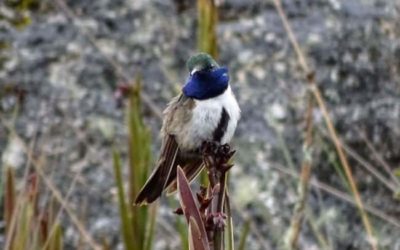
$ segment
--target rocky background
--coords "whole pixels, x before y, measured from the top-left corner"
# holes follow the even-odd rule
[[[196,6],[192,1],[128,0],[69,0],[31,1],[28,9],[17,11],[6,1],[0,3],[0,113],[2,122],[0,126],[0,149],[2,166],[12,166],[22,173],[27,160],[21,145],[5,128],[4,123],[12,121],[17,132],[42,160],[46,170],[62,192],[66,193],[76,172],[82,174],[69,200],[71,207],[85,215],[85,225],[97,239],[106,236],[118,250],[122,247],[112,165],[112,146],[116,145],[126,155],[127,132],[122,109],[117,107],[113,93],[118,86],[140,73],[143,77],[144,91],[161,111],[186,79],[185,60],[196,51]],[[230,185],[235,213],[234,223],[239,234],[246,218],[251,218],[252,224],[247,249],[281,249],[297,197],[296,180],[281,169],[299,174],[302,151],[306,89],[304,77],[277,12],[270,1],[219,0],[220,21],[217,31],[220,56],[219,61],[230,68],[232,86],[242,109],[242,116],[234,143],[238,151]],[[383,170],[383,159],[394,176],[400,165],[400,5],[397,0],[309,0],[303,1],[283,0],[282,4],[298,39],[316,73],[317,82],[324,96],[340,137],[362,160],[349,156],[354,175],[365,203],[393,219],[400,218],[399,195],[400,185]],[[321,242],[317,236],[322,234],[329,249],[368,249],[365,231],[356,206],[313,186],[309,196],[306,221],[300,239],[301,249],[321,249]],[[314,109],[315,132],[313,181],[317,180],[349,194],[346,184],[335,169],[340,163],[329,138],[319,108]],[[163,199],[154,249],[179,249],[180,241],[170,225],[174,219],[169,206]],[[370,215],[380,249],[400,249],[400,228],[387,220]],[[159,149],[160,120],[144,105],[145,122],[152,129],[154,159]],[[65,244],[72,250],[78,245],[78,233],[64,215]],[[364,168],[365,162],[391,182],[381,181]]]

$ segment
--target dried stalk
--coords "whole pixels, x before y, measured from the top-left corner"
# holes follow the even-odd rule
[[[391,178],[394,183],[397,184],[394,186],[398,187],[400,186],[400,182],[398,178],[394,175],[392,170],[388,163],[383,159],[383,156],[378,153],[376,149],[372,144],[372,143],[367,137],[365,131],[364,132],[360,132],[361,135],[368,148],[372,153],[375,157],[377,161],[381,164],[386,172]]]
[[[295,206],[293,215],[291,221],[291,225],[289,231],[289,235],[287,243],[290,249],[299,249],[298,240],[305,214],[305,208],[308,197],[310,183],[310,178],[312,166],[312,153],[313,131],[312,111],[313,109],[313,101],[312,97],[310,93],[308,93],[308,102],[305,120],[306,122],[305,130],[306,134],[304,144],[304,151],[301,176],[299,183],[299,200]]]
[[[44,182],[44,183],[51,192],[57,201],[62,207],[78,230],[80,234],[85,240],[91,248],[96,250],[101,249],[100,245],[96,242],[81,222],[63,197],[63,196],[53,183],[44,173],[41,165],[38,161],[34,159],[31,152],[26,144],[20,136],[16,134],[15,130],[11,127],[7,126],[3,119],[1,119],[2,124],[10,131],[21,144],[25,153],[27,154],[29,161],[33,166],[36,172]],[[17,210],[18,208],[18,201],[17,203]]]
[[[315,180],[311,180],[310,183],[313,188],[319,189],[330,195],[346,202],[356,207],[357,205],[353,198],[347,194],[331,186],[319,181]],[[400,221],[397,220],[397,218],[389,216],[377,208],[367,204],[364,207],[366,211],[387,223],[397,228],[400,228]],[[278,164],[272,164],[270,168],[276,170],[280,173],[289,176],[293,178],[301,178],[299,174],[285,167],[283,167]]]
[[[360,212],[362,220],[368,236],[368,240],[372,249],[374,250],[378,249],[376,240],[373,235],[372,227],[368,217],[365,211],[364,206],[357,187],[354,180],[351,169],[345,154],[341,146],[337,133],[335,129],[324,100],[322,94],[317,86],[314,77],[309,82],[309,88],[314,97],[315,98],[324,118],[327,127],[332,141],[333,141],[334,145],[339,156],[340,161],[343,166],[353,194],[358,208]],[[300,47],[298,42],[294,34],[287,18],[282,8],[280,0],[273,0],[273,2],[281,19],[290,41],[297,55],[300,65],[305,73],[308,75],[313,74],[309,67],[303,52]]]

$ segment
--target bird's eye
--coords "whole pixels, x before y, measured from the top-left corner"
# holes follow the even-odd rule
[[[213,65],[209,65],[205,67],[204,70],[205,71],[210,71],[214,69],[214,66]]]

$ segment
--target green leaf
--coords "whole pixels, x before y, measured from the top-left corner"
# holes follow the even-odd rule
[[[176,226],[181,239],[182,250],[189,250],[188,233],[186,229],[186,227],[183,221],[182,222],[182,217],[178,217],[177,219]]]
[[[135,244],[136,235],[134,233],[132,226],[130,218],[131,217],[130,212],[127,206],[125,198],[125,194],[123,186],[123,182],[121,172],[121,168],[120,157],[116,150],[114,150],[113,153],[114,170],[115,178],[117,186],[119,207],[121,223],[121,230],[126,250],[136,249]]]
[[[400,178],[400,167],[395,169],[394,170],[394,175]]]
[[[230,250],[234,250],[234,239],[233,230],[234,232],[233,226],[232,215],[231,213],[230,200],[228,192],[226,190],[225,199],[225,209],[227,216],[227,222],[226,237],[226,241],[227,249]]]
[[[148,228],[146,231],[146,241],[144,245],[146,247],[143,249],[147,250],[151,250],[153,245],[153,240],[154,236],[157,213],[158,207],[154,205],[149,208],[149,215]]]
[[[54,250],[62,250],[63,248],[63,233],[60,225],[58,224],[56,224],[55,228],[55,232],[51,238],[50,240],[49,249]]]
[[[6,232],[8,232],[11,222],[14,211],[15,203],[16,199],[15,186],[15,177],[14,170],[11,168],[7,168],[6,171],[5,185],[4,206],[4,215]]]
[[[242,230],[240,238],[238,250],[245,250],[246,248],[245,246],[246,240],[249,234],[250,229],[250,225],[251,221],[247,219]]]

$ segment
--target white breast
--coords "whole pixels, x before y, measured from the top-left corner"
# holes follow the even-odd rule
[[[217,97],[205,100],[196,100],[196,105],[193,111],[193,114],[188,131],[188,135],[183,143],[185,144],[185,148],[190,148],[194,149],[200,147],[202,142],[212,140],[214,132],[220,121],[223,107],[229,115],[229,122],[225,133],[221,140],[221,144],[229,143],[233,136],[240,116],[240,109],[234,95],[231,90],[230,86],[228,86],[227,90],[221,95]]]

